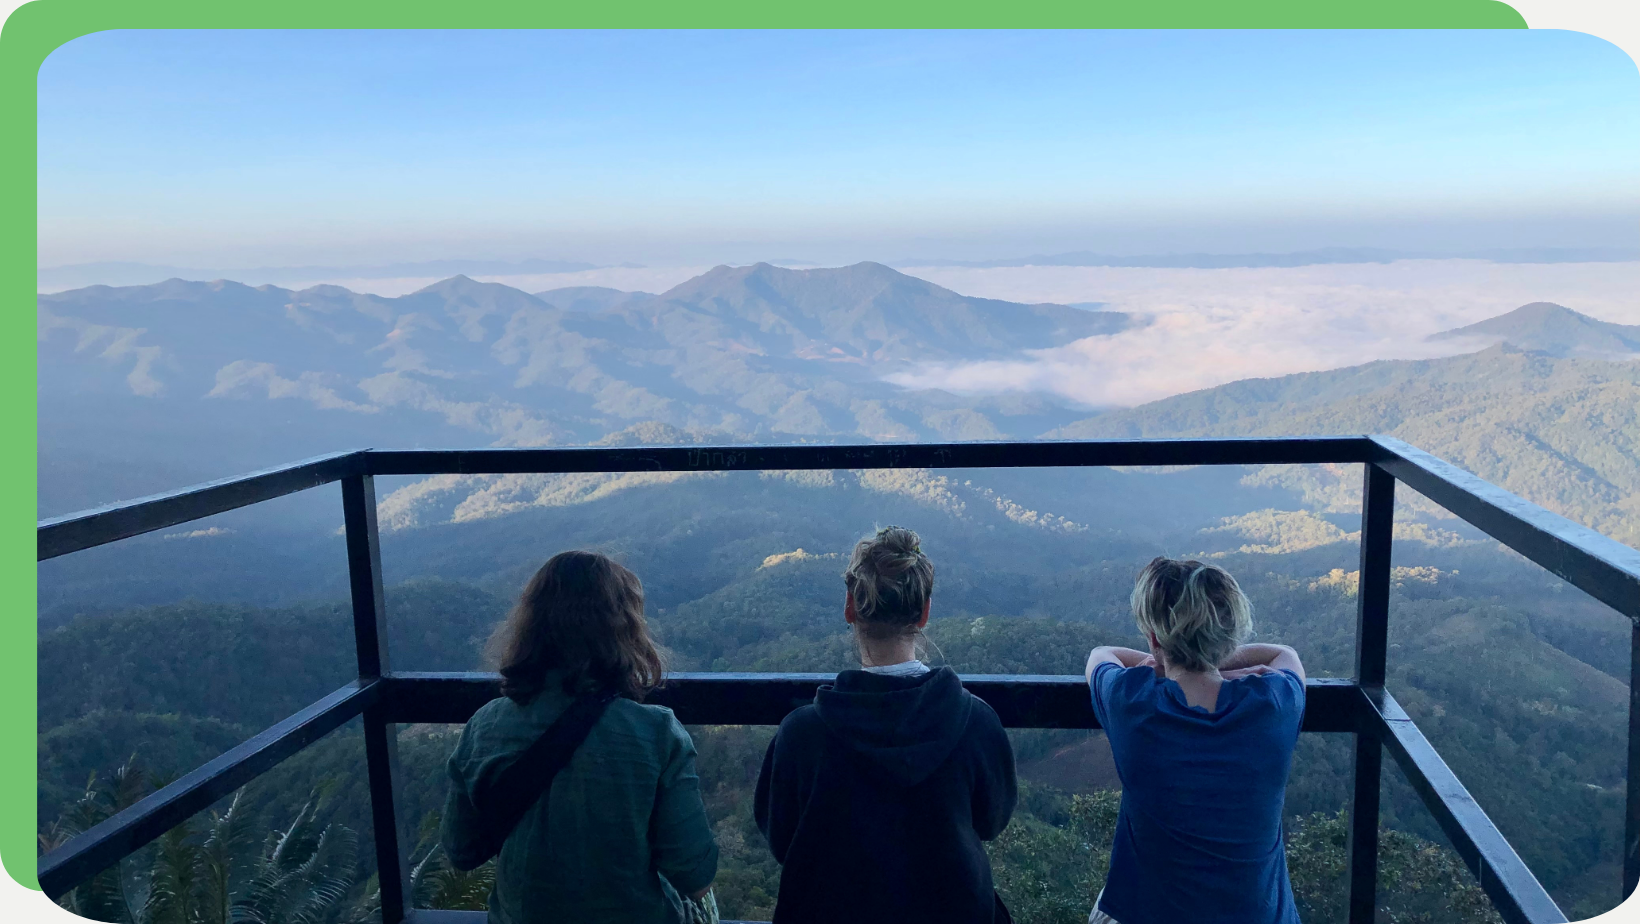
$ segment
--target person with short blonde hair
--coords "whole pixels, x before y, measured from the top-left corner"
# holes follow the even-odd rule
[[[853,631],[862,669],[841,671],[834,683],[820,687],[814,702],[788,714],[767,750],[754,796],[754,817],[782,870],[773,924],[1004,924],[1011,919],[994,889],[988,856],[981,842],[997,837],[1008,823],[1017,797],[1014,757],[996,712],[966,690],[950,667],[931,668],[916,657],[916,643],[930,616],[934,569],[915,531],[889,526],[856,544],[845,573],[844,621]]]
[[[1140,571],[1131,598],[1132,613],[1149,651],[1104,646],[1090,651],[1086,671],[1096,715],[1105,730],[1124,789],[1106,885],[1089,916],[1089,924],[1170,924],[1177,921],[1218,921],[1239,924],[1299,924],[1285,862],[1282,816],[1285,788],[1305,704],[1304,669],[1296,652],[1286,646],[1247,643],[1252,633],[1252,605],[1233,577],[1220,567],[1198,561],[1156,558]]]
[[[1190,672],[1204,672],[1216,667],[1250,637],[1252,631],[1251,604],[1232,576],[1219,567],[1195,561],[1177,561],[1159,557],[1141,571],[1129,601],[1138,626],[1165,654],[1167,660]]]

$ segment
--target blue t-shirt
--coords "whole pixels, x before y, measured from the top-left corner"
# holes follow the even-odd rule
[[[1305,705],[1304,686],[1296,674],[1283,670],[1224,682],[1214,711],[1188,705],[1182,687],[1147,667],[1124,668],[1107,662],[1096,667],[1091,683],[1093,707],[1108,736],[1123,790],[1109,872],[1099,909],[1122,924],[1299,924],[1285,861],[1282,819],[1285,787]]]

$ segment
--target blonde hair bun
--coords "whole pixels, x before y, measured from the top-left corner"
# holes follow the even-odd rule
[[[895,526],[879,528],[874,536],[861,540],[854,548],[844,577],[857,617],[859,630],[871,636],[885,638],[914,632],[931,598],[934,574],[933,564],[920,550],[920,537],[912,530]]]
[[[863,540],[863,542],[874,543],[880,551],[907,555],[920,555],[920,536],[910,529],[894,526],[881,528],[871,540]]]

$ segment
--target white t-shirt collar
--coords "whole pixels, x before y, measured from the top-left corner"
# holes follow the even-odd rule
[[[891,676],[916,676],[930,672],[930,668],[920,660],[910,660],[894,664],[863,666],[863,670],[870,673]]]

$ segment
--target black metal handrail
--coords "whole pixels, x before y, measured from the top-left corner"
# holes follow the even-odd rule
[[[1640,647],[1640,552],[1543,509],[1401,441],[1383,436],[839,445],[359,451],[338,454],[39,522],[38,558],[45,560],[340,480],[360,679],[39,858],[38,879],[55,898],[355,716],[362,715],[384,923],[471,919],[410,908],[405,825],[397,810],[396,723],[463,722],[498,692],[495,675],[393,672],[388,664],[374,482],[375,475],[1262,464],[1361,463],[1365,469],[1355,678],[1311,681],[1304,731],[1354,733],[1355,755],[1349,852],[1351,924],[1371,922],[1376,914],[1378,816],[1383,751],[1388,749],[1504,918],[1514,924],[1566,921],[1552,899],[1384,687],[1395,485],[1398,479],[1634,622],[1623,895],[1631,893],[1640,874]],[[686,724],[777,724],[830,674],[675,674],[650,700],[670,706]],[[1084,683],[1078,676],[965,676],[963,684],[991,704],[1008,727],[1096,728]]]

